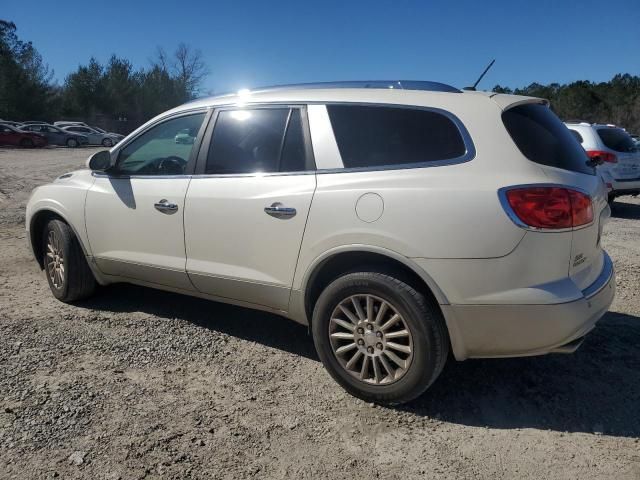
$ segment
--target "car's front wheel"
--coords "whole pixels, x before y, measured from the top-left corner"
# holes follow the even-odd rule
[[[109,148],[113,146],[113,141],[110,139],[106,138],[102,140],[102,145],[105,147]]]
[[[449,345],[445,324],[438,306],[423,294],[405,282],[386,274],[375,272],[358,272],[345,275],[332,282],[321,294],[315,306],[312,321],[313,338],[319,357],[333,378],[352,394],[367,401],[389,404],[403,403],[416,398],[430,386],[440,373],[448,357]]]
[[[78,142],[75,138],[68,138],[66,142],[67,147],[71,148],[75,148],[78,147],[79,143]]]
[[[50,220],[43,231],[43,263],[50,289],[55,297],[64,302],[73,302],[88,297],[94,292],[96,285],[95,279],[87,263],[83,252],[74,233],[67,224],[59,220]]]

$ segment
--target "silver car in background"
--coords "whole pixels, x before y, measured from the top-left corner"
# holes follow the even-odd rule
[[[565,123],[574,136],[581,144],[591,159],[600,164],[597,168],[598,175],[603,179],[608,191],[608,197],[610,204],[617,196],[628,195],[638,195],[640,191],[640,149],[634,140],[625,130],[614,125],[604,124],[592,124],[585,122]]]
[[[109,148],[118,143],[119,139],[115,136],[111,134],[101,132],[89,126],[77,125],[73,125],[62,128],[65,131],[83,135],[87,137],[90,145],[100,145]]]

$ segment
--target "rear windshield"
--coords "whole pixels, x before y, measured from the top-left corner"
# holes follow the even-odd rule
[[[508,109],[502,115],[502,120],[513,141],[524,155],[530,160],[536,163],[580,173],[595,175],[595,170],[586,163],[590,160],[578,141],[561,121],[547,106],[540,104],[525,104]]]
[[[629,134],[622,130],[617,128],[601,128],[596,130],[602,141],[607,148],[620,152],[628,152],[633,151],[637,148],[635,143]]]

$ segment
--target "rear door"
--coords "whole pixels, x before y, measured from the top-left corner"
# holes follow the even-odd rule
[[[287,310],[296,264],[309,210],[316,185],[315,171],[308,134],[305,109],[299,106],[272,107],[218,110],[198,160],[198,169],[190,184],[185,204],[185,234],[187,261],[186,268],[192,282],[199,291],[216,296],[265,306],[282,311]]]
[[[44,133],[48,140],[50,144],[57,145],[66,145],[66,135],[62,132],[56,127],[48,126]]]

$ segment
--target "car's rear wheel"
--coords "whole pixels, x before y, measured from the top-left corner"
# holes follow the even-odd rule
[[[67,147],[71,148],[75,148],[78,147],[79,143],[78,142],[75,138],[68,138],[66,142]]]
[[[313,338],[319,356],[332,377],[350,393],[365,400],[380,403],[392,404],[410,401],[425,391],[439,375],[448,357],[449,345],[445,324],[438,306],[428,298],[408,284],[394,277],[379,272],[358,272],[345,275],[332,282],[321,294],[315,306],[312,321]]]
[[[20,145],[21,147],[30,148],[34,147],[34,141],[28,138],[23,138],[22,140],[21,138]]]
[[[43,233],[43,263],[50,289],[55,297],[64,302],[73,302],[88,297],[94,292],[96,285],[95,279],[87,263],[83,252],[74,233],[67,224],[59,220],[51,220],[46,226]]]
[[[102,140],[102,145],[105,147],[109,148],[113,146],[113,143],[111,139],[106,138]]]

